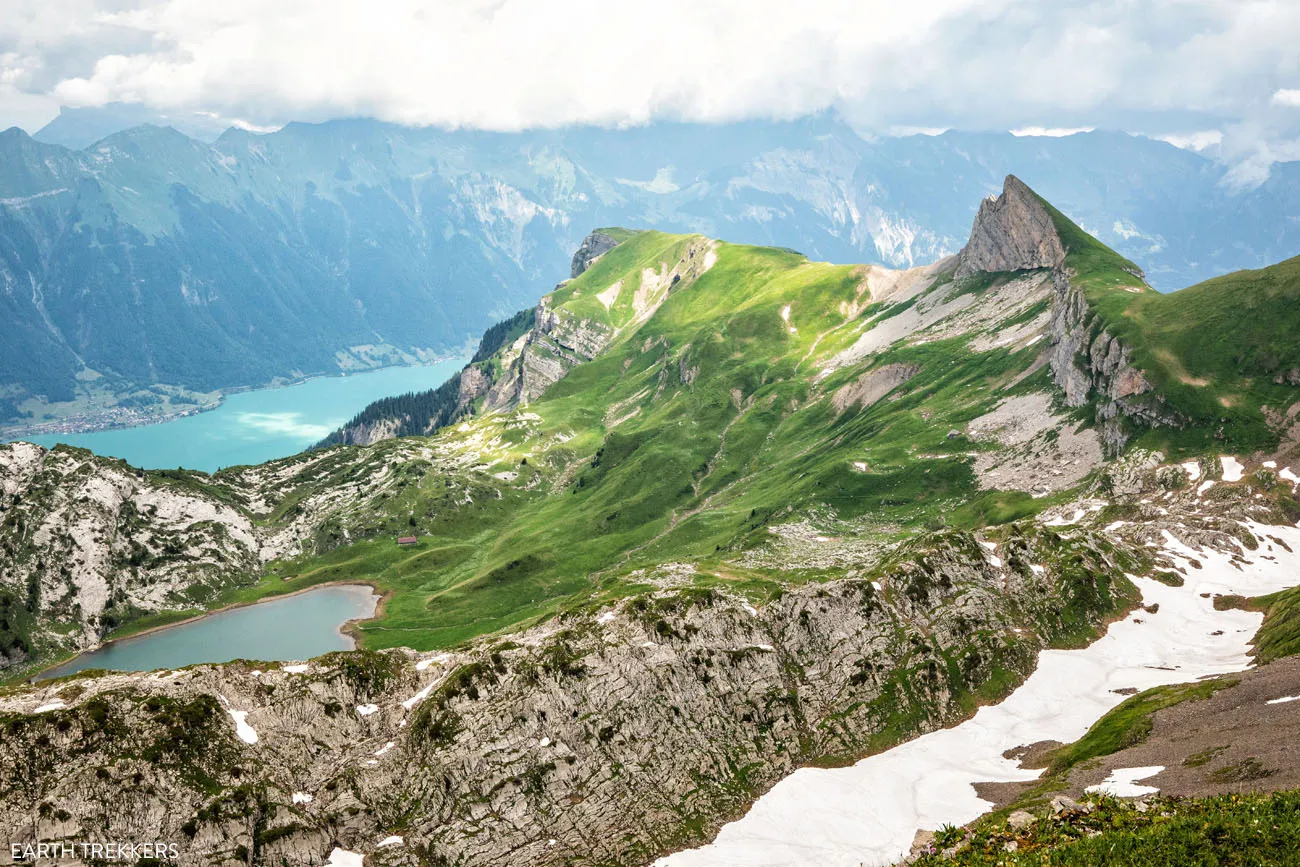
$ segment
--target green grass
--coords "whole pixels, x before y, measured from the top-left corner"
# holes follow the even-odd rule
[[[438,439],[452,443],[478,434],[503,440],[496,467],[536,475],[533,490],[497,483],[477,488],[470,503],[439,498],[446,480],[437,473],[418,474],[372,518],[364,540],[341,546],[341,529],[326,528],[318,535],[326,553],[276,565],[275,577],[230,595],[255,595],[327,581],[368,580],[390,596],[383,616],[359,629],[364,646],[433,648],[536,621],[586,600],[636,592],[622,576],[669,560],[719,568],[743,549],[767,542],[767,526],[814,507],[897,538],[948,518],[965,527],[1020,519],[1051,503],[1013,495],[980,495],[966,453],[973,445],[945,434],[995,406],[1001,390],[1033,362],[1034,352],[972,352],[965,338],[891,348],[870,364],[917,364],[921,371],[889,400],[837,413],[828,398],[863,373],[862,365],[818,379],[819,364],[836,346],[851,343],[861,320],[843,312],[860,303],[860,269],[812,262],[789,251],[720,243],[716,263],[704,276],[674,285],[652,318],[638,318],[633,302],[648,273],[661,274],[702,239],[648,231],[630,235],[583,274],[552,293],[547,304],[561,316],[598,323],[617,336],[595,360],[577,366],[527,409],[541,418],[529,432],[510,431],[507,417],[487,416],[471,421],[469,432],[445,429]],[[776,576],[731,570],[736,589],[769,587]],[[391,540],[409,528],[424,540],[419,551],[399,551]],[[277,510],[285,517],[319,485],[305,484]],[[595,296],[621,280],[621,289],[609,309]],[[814,576],[797,571],[778,580],[807,580]],[[866,461],[870,471],[855,471],[853,461]],[[788,306],[793,333],[780,314]]]
[[[1056,816],[1045,815],[1023,830],[1012,829],[1001,819],[977,823],[971,831],[947,830],[940,844],[963,847],[955,855],[926,854],[914,863],[919,867],[954,865],[961,867],[1044,867],[1185,867],[1291,865],[1300,863],[1300,792],[1292,791],[1266,795],[1230,795],[1194,800],[1151,798],[1145,811],[1136,810],[1132,804],[1109,798],[1093,798],[1090,812],[1072,811]]]
[[[1157,711],[1187,701],[1204,700],[1218,691],[1235,685],[1237,680],[1220,678],[1190,684],[1156,687],[1130,697],[1095,723],[1079,741],[1061,748],[1051,756],[1048,773],[1050,777],[1060,777],[1077,765],[1144,742],[1151,732],[1154,716]]]
[[[1254,654],[1258,663],[1265,663],[1300,652],[1300,588],[1293,588],[1250,600],[1253,608],[1265,610],[1265,619],[1254,639]]]

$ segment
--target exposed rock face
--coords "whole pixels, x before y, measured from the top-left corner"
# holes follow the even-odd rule
[[[471,365],[465,367],[461,372],[458,389],[457,412],[463,411],[467,406],[479,397],[487,393],[492,384],[492,379],[488,372],[477,366]]]
[[[333,846],[373,855],[375,863],[489,865],[590,863],[638,865],[715,827],[795,768],[813,761],[846,760],[880,747],[875,737],[895,738],[934,729],[966,714],[973,692],[997,673],[1031,671],[1038,651],[1067,624],[1102,623],[1125,584],[1112,547],[1086,532],[1064,541],[1053,532],[1026,525],[1006,535],[994,559],[968,534],[941,534],[906,543],[873,576],[791,588],[760,611],[714,590],[693,589],[640,597],[601,615],[573,614],[499,642],[485,641],[463,652],[414,658],[407,652],[336,654],[315,660],[304,673],[273,668],[254,676],[249,665],[201,666],[173,675],[107,675],[0,698],[0,831],[13,841],[105,834],[180,841],[185,863],[268,863],[321,864]],[[243,714],[257,739],[239,738],[231,711]],[[390,833],[405,837],[403,846],[375,849]]]
[[[576,365],[593,358],[608,344],[614,333],[612,328],[601,323],[572,317],[549,307],[544,297],[537,305],[534,326],[502,360],[505,371],[486,393],[484,409],[489,411],[506,409],[535,400],[552,384],[562,378]]]
[[[0,591],[22,592],[30,612],[62,621],[66,628],[34,636],[31,652],[57,646],[63,653],[92,647],[127,611],[153,611],[176,604],[172,594],[187,587],[216,589],[261,567],[262,536],[246,513],[234,505],[181,487],[157,483],[118,461],[104,461],[78,449],[47,450],[22,442],[0,446]],[[0,655],[0,669],[17,660]]]
[[[1109,455],[1115,455],[1122,451],[1129,438],[1124,421],[1141,426],[1179,425],[1184,421],[1154,388],[1142,371],[1131,364],[1129,348],[1106,330],[1089,306],[1082,290],[1073,284],[1065,273],[1058,271],[1054,276],[1049,362],[1055,383],[1064,391],[1066,405],[1077,407],[1095,400],[1104,447]]]
[[[977,272],[1005,272],[1041,268],[1055,268],[1063,265],[1066,252],[1049,213],[1030,188],[1013,175],[1007,175],[1002,194],[995,199],[987,199],[982,202],[974,222],[969,241],[960,254],[956,274],[958,278]]]
[[[399,418],[393,417],[383,419],[367,424],[356,424],[345,427],[342,431],[343,444],[350,445],[370,445],[396,436],[403,420]]]
[[[213,475],[188,471],[140,472],[121,461],[62,446],[51,451],[25,442],[0,444],[0,670],[93,648],[112,626],[143,613],[194,608],[229,586],[256,583],[267,561],[326,549],[394,530],[386,505],[393,493],[421,473],[437,473],[453,501],[495,495],[501,481],[473,468],[480,460],[454,447],[407,439],[389,441],[371,448],[319,451]],[[2,612],[15,601],[22,612],[20,625]],[[280,508],[291,497],[293,506]]]
[[[614,237],[596,229],[586,237],[574,255],[571,266],[571,278],[576,278],[586,271],[599,257],[620,243]]]
[[[602,322],[577,318],[564,311],[551,308],[546,297],[537,304],[533,327],[524,337],[520,346],[505,354],[501,364],[506,371],[492,386],[484,402],[484,410],[507,409],[536,400],[548,387],[562,378],[576,365],[594,358],[612,342],[620,331]],[[658,271],[645,269],[633,303],[635,315],[632,325],[639,324],[650,318],[672,292],[696,279],[711,267],[716,258],[711,240],[700,239],[688,245],[677,262],[661,262]]]
[[[908,381],[921,370],[918,364],[887,364],[866,372],[855,381],[840,388],[832,397],[832,403],[838,414],[853,406],[868,407]]]

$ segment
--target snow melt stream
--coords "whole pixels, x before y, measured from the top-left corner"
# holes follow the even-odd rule
[[[917,830],[968,823],[993,806],[978,797],[972,783],[1029,781],[1040,775],[1002,756],[1009,749],[1048,740],[1071,743],[1125,698],[1115,690],[1148,688],[1243,670],[1251,666],[1248,643],[1262,622],[1262,614],[1237,610],[1214,611],[1213,594],[1261,595],[1294,586],[1300,578],[1300,556],[1268,541],[1267,536],[1281,538],[1294,552],[1300,552],[1300,528],[1247,525],[1260,541],[1258,551],[1193,551],[1168,535],[1165,550],[1173,556],[1186,582],[1177,589],[1149,579],[1134,578],[1146,605],[1159,604],[1156,614],[1138,608],[1086,649],[1041,651],[1035,672],[1001,704],[981,708],[974,717],[950,729],[933,732],[842,769],[798,769],[758,800],[745,817],[723,827],[713,844],[661,858],[654,867],[854,867],[889,864],[906,855]],[[1231,562],[1234,554],[1249,564],[1239,571]],[[1195,555],[1203,568],[1191,569],[1186,559]]]

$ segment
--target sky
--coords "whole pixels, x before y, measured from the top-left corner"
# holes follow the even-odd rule
[[[1121,129],[1220,154],[1244,180],[1264,176],[1273,160],[1300,159],[1300,5],[1294,0],[655,0],[39,0],[5,0],[0,22],[0,128],[16,125],[34,132],[64,106],[91,107],[116,102],[141,103],[162,112],[204,112],[259,128],[295,121],[364,115],[398,123],[509,130],[572,124],[637,125],[660,120],[787,119],[834,108],[863,130],[884,134],[961,129],[1007,129],[1039,135],[1094,128]]]

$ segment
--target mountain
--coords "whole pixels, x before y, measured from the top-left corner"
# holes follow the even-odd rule
[[[382,613],[355,630],[363,649],[290,666],[240,661],[159,675],[96,672],[12,689],[0,696],[0,829],[19,841],[132,826],[146,839],[177,840],[187,857],[237,863],[321,863],[336,848],[383,863],[647,865],[663,853],[702,843],[798,767],[839,767],[962,720],[1021,685],[1049,648],[1081,648],[1120,620],[1131,629],[1194,612],[1232,627],[1196,640],[1216,660],[1232,660],[1251,623],[1227,594],[1255,569],[1295,579],[1300,451],[1282,320],[1253,331],[1298,292],[1292,262],[1163,296],[1146,285],[1136,264],[1092,238],[1019,179],[1007,177],[996,200],[980,205],[962,251],[916,268],[826,264],[792,251],[647,230],[601,229],[557,275],[577,274],[483,338],[479,357],[453,381],[457,414],[432,434],[333,448],[217,473],[143,471],[72,448],[0,445],[3,648],[13,678],[104,640],[203,609],[338,581],[369,582],[386,596]],[[1175,325],[1217,327],[1214,344],[1250,350],[1205,353]],[[1178,672],[1154,658],[1143,676],[1176,683]],[[1275,619],[1270,649],[1294,639]]]
[[[78,152],[33,140],[16,129],[0,135],[0,273],[11,337],[0,350],[0,410],[10,422],[28,426],[53,417],[89,417],[115,402],[173,410],[217,389],[430,358],[457,350],[493,321],[534,303],[550,286],[589,225],[642,226],[799,250],[814,260],[871,261],[906,268],[953,253],[962,246],[977,203],[1013,168],[1073,218],[1142,266],[1156,288],[1169,289],[1242,267],[1257,267],[1295,253],[1300,173],[1285,163],[1258,189],[1236,193],[1224,185],[1224,167],[1162,142],[1101,131],[1056,139],[953,132],[933,137],[865,138],[832,115],[785,123],[667,124],[624,130],[579,128],[511,134],[402,128],[366,120],[291,125],[266,136],[232,128],[210,145],[152,125],[117,132]]]
[[[58,115],[32,135],[35,140],[75,150],[84,149],[114,134],[145,125],[173,128],[197,140],[212,143],[233,124],[210,113],[185,112],[172,114],[160,113],[140,103],[110,103],[102,106],[77,108],[61,107]]]

